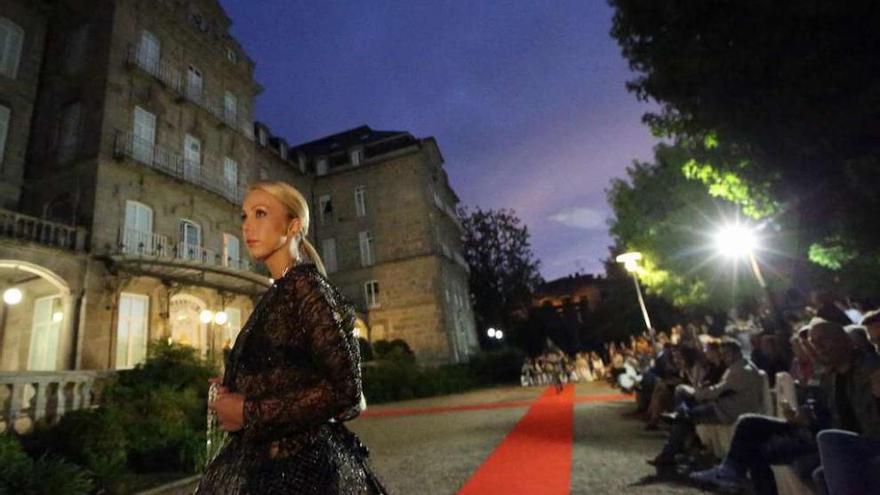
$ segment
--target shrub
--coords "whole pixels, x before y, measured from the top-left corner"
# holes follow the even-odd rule
[[[482,352],[476,355],[472,356],[468,364],[472,375],[476,379],[485,384],[517,383],[520,379],[521,367],[525,356],[520,350],[511,348],[502,349]]]
[[[523,355],[520,351],[513,349],[505,349],[481,353],[471,357],[470,362],[463,364],[452,364],[435,367],[420,367],[416,365],[411,351],[406,343],[401,340],[388,342],[380,340],[374,343],[374,351],[379,360],[363,364],[363,385],[364,393],[369,403],[378,403],[462,392],[483,385],[487,385],[518,382]]]
[[[91,492],[93,488],[93,483],[87,472],[80,467],[58,458],[49,457],[44,455],[35,462],[28,456],[17,439],[10,434],[0,434],[0,493],[13,493],[25,495],[40,495],[44,494],[61,495],[85,495]]]
[[[65,414],[55,426],[48,430],[43,430],[43,451],[41,455],[58,456],[85,468],[95,475],[102,485],[112,486],[120,479],[125,470],[127,458],[127,439],[118,418],[111,411],[104,409],[73,411]],[[35,433],[35,438],[40,438],[40,434]]]
[[[395,339],[391,341],[379,340],[373,343],[373,354],[376,359],[398,361],[415,362],[415,355],[407,343],[401,339]]]
[[[119,379],[106,390],[104,396],[104,408],[112,411],[119,418],[129,445],[130,468],[142,472],[174,469],[184,471],[194,471],[199,467],[204,456],[195,446],[199,444],[204,448],[205,440],[205,425],[208,379],[216,375],[217,371],[200,358],[197,351],[190,347],[158,341],[151,345],[147,362],[131,370],[120,372]]]
[[[368,340],[362,337],[358,337],[358,344],[360,353],[361,361],[366,362],[372,361],[374,357],[372,347]]]

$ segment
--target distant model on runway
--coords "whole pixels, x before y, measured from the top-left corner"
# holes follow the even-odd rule
[[[361,395],[358,343],[354,335],[355,310],[326,279],[322,262],[307,238],[310,212],[305,198],[292,186],[279,182],[261,182],[251,187],[242,207],[242,231],[252,258],[264,262],[275,281],[256,306],[230,352],[218,396],[210,405],[221,428],[229,433],[223,447],[207,467],[196,494],[231,495],[311,494],[316,495],[380,495],[386,492],[367,465],[367,449],[343,423],[359,415]]]

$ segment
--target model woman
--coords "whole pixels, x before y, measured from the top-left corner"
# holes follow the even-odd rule
[[[358,345],[354,333],[355,314],[352,307],[327,280],[320,258],[306,238],[309,225],[309,207],[303,196],[294,187],[282,182],[261,182],[250,188],[242,207],[242,231],[252,258],[264,263],[275,281],[256,306],[230,352],[218,397],[208,406],[215,412],[221,428],[229,433],[225,446],[208,466],[195,493],[239,495],[304,494],[382,494],[386,493],[367,465],[367,450],[342,423],[358,415],[361,392]]]

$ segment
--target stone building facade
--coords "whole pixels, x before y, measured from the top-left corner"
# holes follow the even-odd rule
[[[218,362],[270,282],[264,268],[250,262],[240,231],[240,207],[247,185],[260,180],[284,180],[315,201],[312,240],[321,252],[336,241],[336,266],[330,276],[360,307],[365,336],[373,340],[404,338],[426,362],[461,361],[477,348],[468,294],[466,265],[459,254],[459,230],[453,208],[458,201],[443,170],[441,153],[433,139],[417,139],[408,134],[368,132],[358,145],[359,165],[338,164],[340,154],[328,147],[342,136],[362,138],[362,129],[294,147],[253,118],[254,101],[262,90],[253,77],[254,63],[228,32],[231,22],[215,0],[0,0],[0,165],[0,295],[0,377],[77,370],[123,370],[143,361],[149,341],[185,342]],[[16,384],[10,398],[0,389],[0,416],[11,416],[28,398]],[[331,195],[339,208],[320,221],[319,197]],[[371,233],[371,262],[361,267],[361,232]],[[363,208],[357,209],[354,190],[360,185]],[[58,394],[67,385],[52,385]],[[317,166],[326,157],[326,171]]]
[[[0,23],[12,23],[24,34],[17,77],[0,78],[3,97],[21,118],[14,131],[31,129],[30,137],[7,131],[13,139],[3,158],[23,172],[18,196],[15,177],[4,173],[4,209],[0,247],[0,277],[3,293],[13,289],[15,304],[4,303],[0,339],[0,371],[19,371],[128,368],[144,360],[147,343],[158,339],[188,343],[217,360],[231,343],[269,281],[264,271],[249,261],[241,238],[239,212],[246,185],[261,179],[284,180],[308,191],[312,180],[287,158],[276,140],[258,139],[271,131],[253,122],[252,107],[261,89],[253,78],[253,63],[227,31],[231,22],[214,0],[64,0],[37,9],[34,2],[3,0],[15,8],[0,10]],[[34,109],[29,120],[23,117],[28,105]],[[6,94],[29,96],[13,101]]]
[[[312,195],[317,246],[334,281],[358,307],[368,328],[367,338],[371,341],[401,339],[406,340],[423,362],[465,361],[477,348],[476,330],[468,289],[468,267],[461,254],[461,226],[454,210],[459,200],[450,186],[437,143],[433,138],[419,139],[405,132],[376,131],[364,126],[297,146],[294,150],[302,167],[315,173]]]

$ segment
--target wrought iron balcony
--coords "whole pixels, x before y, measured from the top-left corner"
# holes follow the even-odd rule
[[[241,114],[237,109],[226,108],[222,97],[218,98],[212,98],[200,87],[194,87],[187,84],[183,73],[175,69],[166,61],[156,57],[140,49],[139,45],[130,45],[128,53],[128,66],[139,68],[159,81],[175,93],[180,98],[191,102],[215,116],[220,122],[241,133],[250,140],[254,140],[253,127],[253,122],[243,119]]]
[[[157,171],[195,185],[219,195],[237,205],[241,205],[246,191],[244,187],[226,180],[222,175],[222,169],[219,162],[207,155],[202,157],[202,162],[198,163],[185,160],[182,155],[168,149],[139,138],[128,132],[117,131],[114,147],[114,155],[118,158],[128,157]]]
[[[231,268],[237,270],[258,272],[248,260],[226,256],[225,260],[223,255],[213,250],[189,243],[183,242],[173,242],[168,237],[150,232],[145,232],[137,229],[121,228],[119,236],[119,252],[123,254],[177,260],[210,266]]]

